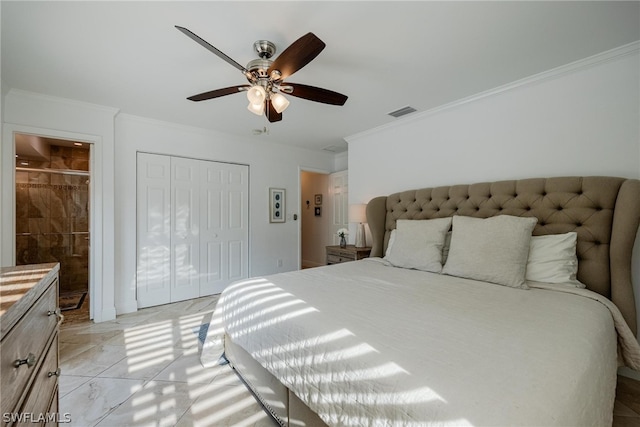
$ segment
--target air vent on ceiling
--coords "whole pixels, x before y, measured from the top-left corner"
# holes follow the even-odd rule
[[[388,113],[387,114],[396,118],[418,111],[415,108],[408,106],[396,110]]]

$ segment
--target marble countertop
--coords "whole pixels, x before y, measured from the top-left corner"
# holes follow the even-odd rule
[[[43,264],[24,265],[12,267],[4,267],[0,268],[0,316],[2,316],[21,299],[26,303],[32,304],[31,298],[22,299],[28,292],[38,284],[44,281],[48,281],[59,272],[59,263],[47,263]]]

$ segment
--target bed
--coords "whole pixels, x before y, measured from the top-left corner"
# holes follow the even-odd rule
[[[367,205],[367,217],[373,241],[370,259],[249,279],[234,283],[223,292],[211,322],[200,360],[206,365],[220,362],[222,353],[280,425],[289,426],[611,425],[618,366],[640,369],[640,347],[636,339],[636,312],[631,277],[632,250],[640,221],[640,180],[611,177],[558,177],[447,186],[407,191],[372,199]]]

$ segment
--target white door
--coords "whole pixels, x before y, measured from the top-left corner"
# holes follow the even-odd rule
[[[163,304],[170,302],[171,271],[171,257],[170,253],[171,239],[171,213],[170,157],[143,153],[138,153],[137,160],[137,264],[136,278],[137,282],[137,296],[139,307],[145,307]]]
[[[230,283],[248,276],[248,166],[202,161],[200,165],[200,211],[201,215],[200,244],[200,295],[209,295],[219,293]]]
[[[137,206],[138,228],[137,235],[137,295],[139,308],[146,307],[219,293],[231,282],[248,277],[248,216],[249,166],[149,154],[138,153]]]
[[[348,171],[335,172],[329,176],[329,193],[331,196],[331,201],[332,207],[331,211],[330,240],[334,246],[339,244],[340,239],[337,235],[337,231],[341,228],[348,228]]]
[[[200,227],[199,190],[199,160],[171,157],[171,188],[172,192],[171,221],[172,226],[171,241],[171,302],[195,298],[199,296],[199,273],[200,269],[199,242]]]

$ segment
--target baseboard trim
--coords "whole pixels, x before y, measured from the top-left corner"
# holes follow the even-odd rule
[[[302,260],[301,262],[301,266],[303,269],[306,268],[310,268],[323,266],[326,264],[322,263],[319,263],[315,261],[306,260]]]
[[[94,322],[97,323],[108,321],[117,319],[116,318],[116,311],[115,307],[109,307],[107,308],[102,310],[98,313],[95,313],[93,319]]]

